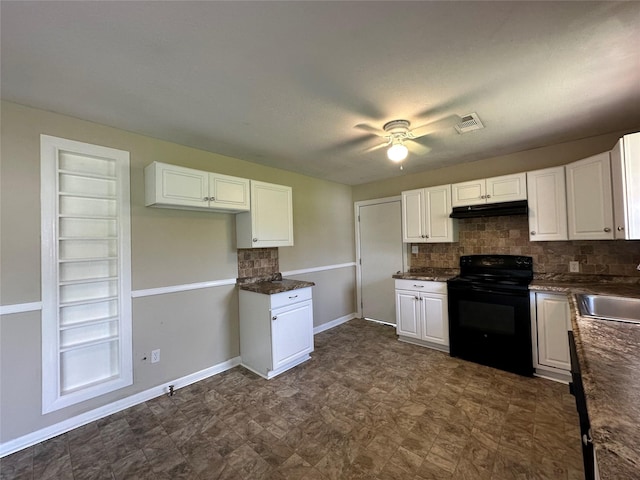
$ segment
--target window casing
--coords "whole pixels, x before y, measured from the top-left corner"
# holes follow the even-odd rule
[[[43,413],[47,413],[132,384],[130,209],[129,178],[129,152],[49,136],[41,134],[41,193],[42,267],[42,333]]]

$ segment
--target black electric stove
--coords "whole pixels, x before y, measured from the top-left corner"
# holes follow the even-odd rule
[[[460,257],[460,275],[448,281],[448,292],[450,347],[450,355],[530,377],[533,373],[530,307],[528,286],[533,278],[533,263],[531,257],[506,255],[470,255]]]

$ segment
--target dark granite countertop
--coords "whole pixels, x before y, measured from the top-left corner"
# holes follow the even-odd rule
[[[412,269],[408,272],[392,275],[392,278],[396,279],[400,279],[424,281],[440,281],[444,282],[458,275],[459,273],[459,269],[443,268],[434,268],[424,267],[426,268]]]
[[[531,290],[567,293],[570,301],[572,323],[580,364],[600,478],[625,480],[640,478],[640,325],[622,322],[592,319],[580,316],[574,294],[589,293],[640,298],[640,277],[607,277],[599,279],[594,276],[585,276],[573,279],[566,275],[536,279],[530,286]]]
[[[535,274],[534,279],[529,286],[530,290],[577,294],[582,293],[629,297],[640,298],[640,277],[625,277],[602,275],[541,274]]]
[[[312,282],[288,279],[284,279],[280,273],[259,277],[246,277],[237,279],[237,285],[242,290],[269,295],[280,293],[302,288],[311,287],[316,284]]]

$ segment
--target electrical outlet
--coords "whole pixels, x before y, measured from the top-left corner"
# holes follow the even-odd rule
[[[419,252],[419,247],[416,245],[412,245],[411,249],[411,253],[414,254],[418,254]]]
[[[160,349],[156,349],[151,352],[151,363],[158,363],[160,360]]]
[[[570,261],[569,264],[569,271],[573,273],[579,273],[580,271],[579,262],[577,261]]]

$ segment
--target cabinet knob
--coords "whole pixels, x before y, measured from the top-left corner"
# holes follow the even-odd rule
[[[618,227],[617,228],[618,231],[623,231],[624,229],[624,227],[622,226],[620,226]]]
[[[203,200],[205,201],[209,201],[209,197],[204,197]]]
[[[272,319],[274,322],[277,318],[277,316],[273,316]]]
[[[611,228],[607,227],[605,227],[604,230],[604,232],[611,232]]]
[[[536,233],[535,231],[531,231],[530,233],[532,236],[537,234]]]
[[[415,300],[419,300],[419,297],[416,296],[415,298],[414,296]]]
[[[483,199],[487,197],[485,195],[481,195],[480,198]]]
[[[425,235],[425,238],[430,238],[429,235]]]
[[[490,196],[492,195],[486,195],[485,198],[487,198],[487,199],[492,197]]]
[[[257,238],[253,238],[252,240],[253,242],[257,242],[259,240]]]
[[[213,196],[208,199],[211,201],[215,201],[215,196],[214,198]]]

